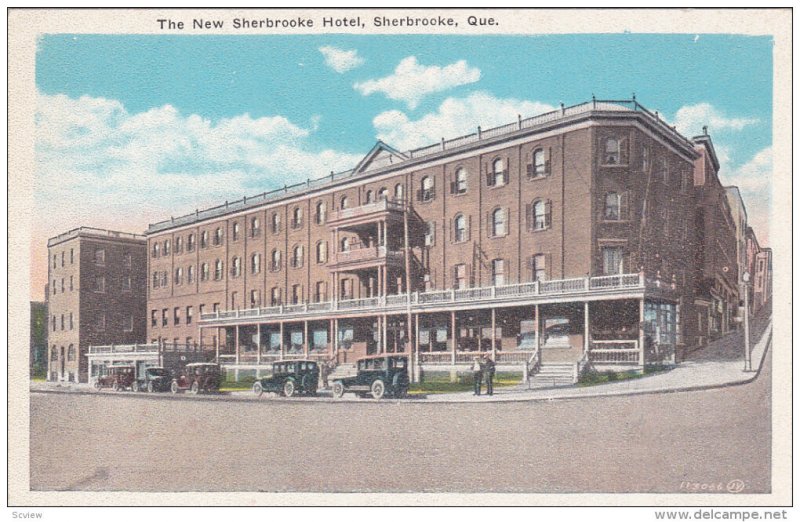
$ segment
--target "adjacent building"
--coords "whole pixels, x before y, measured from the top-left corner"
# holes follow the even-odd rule
[[[31,377],[41,377],[45,376],[47,372],[48,323],[47,302],[36,302],[32,301],[30,304],[30,350],[29,354],[30,374]]]
[[[354,169],[151,225],[146,232],[148,258],[147,339],[213,350],[223,364],[239,373],[256,373],[277,358],[308,356],[350,361],[359,356],[385,352],[407,352],[417,367],[434,368],[468,364],[478,352],[491,352],[500,365],[529,363],[532,371],[546,364],[578,365],[585,363],[643,366],[680,359],[686,344],[698,343],[713,314],[717,332],[728,328],[728,302],[736,296],[735,236],[710,139],[687,140],[636,101],[593,101],[555,111],[404,153],[380,141]],[[711,245],[710,235],[718,219],[730,228],[730,246],[697,262],[697,247]],[[716,313],[715,284],[724,284],[723,309]],[[727,219],[710,211],[721,195]],[[702,212],[695,213],[695,197],[709,199]],[[697,286],[706,290],[707,301],[694,299]],[[698,179],[696,167],[710,171]],[[693,233],[698,223],[704,233]]]
[[[772,292],[772,248],[764,248],[756,254],[754,278],[752,278],[753,290],[753,304],[755,312],[759,311],[770,303]]]
[[[144,342],[146,333],[146,282],[147,264],[145,237],[139,235],[86,227],[81,227],[48,239],[47,327],[49,348],[47,370],[47,380],[54,381],[87,382],[88,378],[87,349],[91,345]]]

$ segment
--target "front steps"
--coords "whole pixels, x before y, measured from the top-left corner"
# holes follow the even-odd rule
[[[571,386],[575,384],[575,363],[542,363],[539,368],[539,371],[529,377],[529,386],[532,388],[540,388],[566,386]]]

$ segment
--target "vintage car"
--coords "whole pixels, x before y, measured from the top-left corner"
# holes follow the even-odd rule
[[[259,396],[266,392],[279,393],[287,397],[291,397],[297,394],[316,395],[320,372],[319,363],[309,360],[276,361],[272,367],[272,375],[256,381],[253,386],[254,393]]]
[[[185,366],[183,371],[178,373],[176,377],[172,379],[170,389],[173,394],[187,390],[191,393],[196,394],[202,392],[209,392],[218,391],[221,383],[221,373],[220,366],[215,363],[190,363]]]
[[[137,382],[137,391],[146,391],[150,393],[157,392],[162,392],[171,391],[172,375],[167,369],[160,367],[148,367],[140,377]]]
[[[364,358],[357,361],[357,375],[337,380],[333,383],[333,396],[340,399],[345,392],[354,392],[361,397],[371,396],[377,400],[387,395],[399,398],[406,397],[409,388],[408,361],[407,356],[393,355],[383,355]]]
[[[118,364],[119,365],[113,365],[108,368],[108,373],[97,377],[93,386],[98,390],[108,387],[112,388],[115,392],[127,389],[135,390],[136,380],[136,370],[135,366]]]

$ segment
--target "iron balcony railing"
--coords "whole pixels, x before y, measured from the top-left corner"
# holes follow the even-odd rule
[[[492,302],[511,302],[542,297],[568,295],[581,295],[630,290],[643,290],[650,287],[641,273],[633,273],[610,276],[589,277],[550,281],[544,281],[498,286],[446,290],[355,299],[265,307],[250,309],[212,312],[201,315],[201,321],[214,321],[236,319],[259,318],[318,315],[323,316],[328,313],[366,310],[386,312],[391,311],[401,311],[409,307],[414,310],[421,310],[443,305],[455,305]]]
[[[382,199],[375,202],[365,204],[360,206],[331,211],[328,222],[333,222],[365,216],[375,213],[389,211],[403,212],[406,208],[404,203],[399,201],[386,199]]]

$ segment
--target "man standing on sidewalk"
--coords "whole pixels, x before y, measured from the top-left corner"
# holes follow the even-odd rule
[[[489,396],[493,395],[493,381],[495,370],[495,364],[491,357],[487,352],[483,365],[483,376],[486,383],[486,391]]]
[[[483,371],[483,367],[479,357],[474,357],[472,368],[473,377],[474,385],[474,395],[481,395],[481,384]]]

